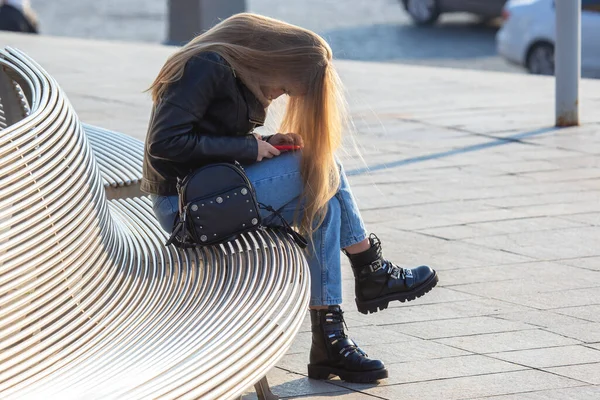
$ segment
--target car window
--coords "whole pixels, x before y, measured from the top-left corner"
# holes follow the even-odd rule
[[[582,0],[582,10],[596,12],[600,12],[600,0]]]

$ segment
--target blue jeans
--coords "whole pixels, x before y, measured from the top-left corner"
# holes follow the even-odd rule
[[[341,249],[360,242],[368,235],[341,164],[339,164],[341,179],[339,190],[329,202],[325,219],[312,238],[314,245],[309,244],[305,253],[311,273],[311,306],[332,305],[342,304]],[[292,223],[302,190],[303,190],[299,166],[300,154],[291,152],[244,167],[249,179],[255,187],[258,201],[271,206],[280,212],[287,221]],[[160,224],[167,232],[171,231],[177,211],[177,196],[153,196],[153,210]],[[261,210],[266,223],[278,221],[268,219],[269,211]]]

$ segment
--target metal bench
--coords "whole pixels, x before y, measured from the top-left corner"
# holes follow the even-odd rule
[[[92,126],[83,127],[57,83],[29,57],[11,47],[0,51],[0,399],[55,398],[129,398],[226,399],[238,397],[254,384],[260,398],[274,398],[263,377],[287,351],[303,320],[309,300],[309,273],[302,253],[285,234],[269,230],[249,234],[228,245],[183,251],[164,247],[165,236],[152,214],[150,199],[118,188],[134,188],[139,182],[141,143]],[[122,144],[109,148],[107,137]]]

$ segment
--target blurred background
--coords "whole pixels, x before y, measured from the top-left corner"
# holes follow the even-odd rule
[[[329,41],[337,58],[356,60],[393,62],[448,67],[524,73],[554,74],[554,0],[420,0],[245,0],[245,10],[274,17],[314,30]],[[183,4],[185,0],[30,0],[32,8],[38,15],[40,34],[102,39],[164,43],[168,41],[169,2]],[[583,76],[600,78],[600,0],[583,0],[582,25],[582,56]],[[205,7],[220,7],[229,0],[204,0]],[[243,5],[244,0],[232,0]]]
[[[482,24],[481,19],[469,14],[442,14],[437,24],[425,28],[416,26],[400,0],[298,0],[292,1],[270,0],[246,0],[246,10],[281,19],[315,31],[327,39],[338,58],[371,61],[383,61],[520,72],[519,68],[510,65],[496,54],[495,37],[498,24]],[[31,0],[32,7],[37,12],[40,22],[40,32],[44,34],[161,43],[167,41],[168,0],[51,0]],[[481,0],[482,3],[498,0]]]

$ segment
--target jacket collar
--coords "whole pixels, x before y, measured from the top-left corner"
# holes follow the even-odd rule
[[[222,62],[230,68],[233,76],[238,85],[247,104],[248,112],[248,117],[251,123],[261,126],[264,125],[266,117],[266,108],[254,94],[243,82],[237,75],[234,69],[227,62],[223,57],[219,55],[219,58],[221,58]]]
[[[247,104],[248,112],[248,117],[250,122],[261,126],[265,124],[264,123],[266,118],[266,110],[260,101],[256,97],[252,92],[240,79],[236,78],[238,82],[244,98]]]

